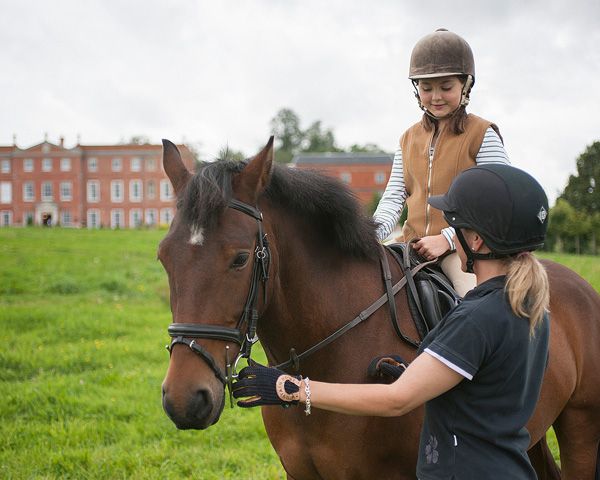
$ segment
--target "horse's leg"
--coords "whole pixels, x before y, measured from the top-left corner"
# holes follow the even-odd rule
[[[594,412],[586,409],[567,407],[555,422],[554,427],[559,445],[561,461],[562,478],[566,480],[595,480],[599,479],[598,467],[600,436],[600,421]]]
[[[531,462],[537,474],[538,480],[561,480],[561,472],[557,465],[549,448],[545,436],[543,436],[542,439],[528,450],[528,454]]]

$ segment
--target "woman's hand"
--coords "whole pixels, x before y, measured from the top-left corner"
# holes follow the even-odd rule
[[[440,235],[427,236],[414,243],[413,246],[417,253],[427,260],[432,260],[439,257],[449,250],[450,246],[446,238],[443,234],[438,234]]]

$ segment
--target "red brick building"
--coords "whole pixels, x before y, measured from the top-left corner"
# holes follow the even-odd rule
[[[291,163],[298,168],[310,168],[340,179],[351,187],[363,204],[367,203],[383,194],[391,173],[393,156],[385,153],[303,153],[295,156]]]
[[[172,187],[162,167],[162,145],[136,144],[84,146],[79,144],[71,149],[65,148],[62,138],[60,145],[44,142],[26,149],[15,146],[0,146],[0,226],[53,225],[94,228],[104,227],[117,228],[132,228],[140,226],[169,225],[174,213]],[[195,157],[186,146],[178,146],[188,168],[193,168]]]

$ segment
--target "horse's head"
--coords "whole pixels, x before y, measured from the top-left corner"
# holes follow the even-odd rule
[[[249,162],[220,162],[206,165],[193,176],[186,168],[175,145],[164,140],[163,164],[177,196],[178,208],[168,233],[159,245],[158,256],[168,274],[173,324],[168,328],[172,338],[170,363],[162,388],[164,410],[179,429],[204,429],[217,422],[225,404],[225,386],[228,374],[227,361],[234,362],[242,346],[248,348],[250,337],[254,337],[253,319],[261,302],[259,292],[264,290],[270,264],[270,258],[262,227],[262,216],[256,208],[257,199],[269,183],[273,167],[273,140],[272,136],[264,149]]]

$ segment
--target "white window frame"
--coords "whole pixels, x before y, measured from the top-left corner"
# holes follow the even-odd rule
[[[158,213],[156,209],[149,208],[151,209],[146,209],[145,214],[145,225],[148,226],[153,227],[157,226],[158,218]]]
[[[146,184],[146,198],[149,199],[155,199],[156,197],[156,182],[153,180],[148,180]]]
[[[140,172],[142,168],[142,161],[140,157],[132,157],[130,160],[130,171],[133,172]]]
[[[347,184],[350,184],[352,181],[352,176],[350,172],[342,172],[341,171],[340,176],[341,181]]]
[[[124,228],[124,213],[123,209],[117,208],[119,209],[112,209],[111,212],[111,228],[113,229],[120,228]]]
[[[124,198],[124,184],[123,180],[112,180],[110,186],[111,184],[111,202],[115,203],[119,203],[123,202]]]
[[[41,185],[41,200],[44,202],[54,201],[54,192],[53,183],[51,182],[42,182]]]
[[[173,210],[170,208],[162,208],[160,212],[160,225],[170,225],[173,218]]]
[[[23,201],[26,202],[34,202],[35,200],[35,186],[34,182],[24,182],[23,185]]]
[[[11,163],[10,159],[2,159],[1,162],[0,173],[11,173]]]
[[[97,180],[88,180],[86,187],[86,197],[88,202],[92,203],[96,203],[100,201],[100,182]]]
[[[59,186],[60,190],[59,193],[59,197],[61,201],[71,201],[72,199],[72,193],[73,189],[72,182],[70,181],[62,181]]]
[[[34,170],[34,160],[31,158],[25,158],[23,161],[23,168],[24,172],[33,172]]]
[[[117,172],[123,171],[122,170],[122,159],[119,157],[114,157],[112,160],[111,164],[112,168],[112,171]]]
[[[71,158],[67,157],[63,157],[60,161],[60,171],[62,172],[66,172],[71,171]]]
[[[52,170],[52,158],[47,158],[47,157],[42,159],[42,171],[45,172],[51,172]]]
[[[13,212],[9,210],[2,210],[0,213],[0,226],[3,227],[11,227],[12,225],[12,220]]]
[[[130,228],[137,228],[142,226],[143,217],[142,214],[142,210],[137,208],[135,209],[131,209],[129,215],[130,218],[129,223]]]
[[[171,183],[168,181],[170,180],[162,179],[160,181],[160,200],[164,202],[172,201],[172,197],[173,193]]]
[[[384,172],[375,172],[374,175],[374,180],[375,184],[385,184],[386,182],[386,173]]]
[[[12,195],[12,182],[0,182],[0,203],[3,204],[11,204],[13,200]]]
[[[138,203],[142,201],[143,197],[143,184],[142,180],[130,180],[129,185],[129,198],[130,202],[134,202]]]
[[[72,220],[71,212],[69,211],[62,211],[61,209],[60,216],[60,220],[61,226],[66,227],[68,227],[72,225],[71,219]]]
[[[156,171],[156,159],[153,157],[148,157],[146,160],[146,170],[149,171]]]
[[[101,226],[100,210],[96,209],[89,209],[88,208],[86,217],[87,219],[87,229],[100,228]]]
[[[90,172],[97,172],[98,170],[98,158],[96,157],[90,157],[87,162],[88,170]]]

